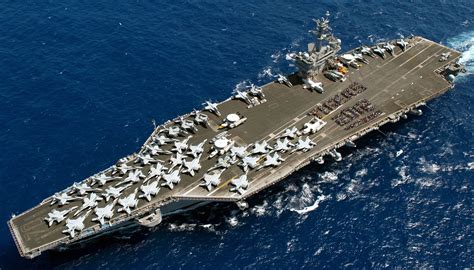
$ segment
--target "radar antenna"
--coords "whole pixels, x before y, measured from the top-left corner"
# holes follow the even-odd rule
[[[341,41],[334,36],[331,28],[329,25],[329,19],[330,13],[326,12],[325,16],[320,19],[313,19],[316,25],[315,28],[309,31],[311,33],[315,35],[315,42],[308,44],[308,52],[299,52],[292,55],[293,60],[294,59],[299,70],[300,77],[305,78],[310,78],[322,72],[327,64],[328,60],[333,59],[338,51],[341,49]]]

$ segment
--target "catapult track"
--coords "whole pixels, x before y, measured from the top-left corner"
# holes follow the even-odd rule
[[[364,86],[366,89],[320,117],[328,124],[319,131],[309,136],[317,145],[307,152],[281,153],[285,160],[280,166],[248,171],[249,186],[243,194],[230,191],[230,181],[243,174],[240,166],[234,165],[222,172],[222,182],[209,191],[201,186],[203,174],[216,162],[216,157],[209,159],[202,157],[202,167],[194,176],[184,175],[180,183],[172,189],[161,187],[160,192],[149,201],[140,199],[137,207],[128,215],[124,213],[116,213],[105,226],[92,221],[90,216],[85,222],[85,229],[72,238],[61,232],[64,228],[64,222],[49,227],[44,220],[45,216],[58,205],[50,205],[51,197],[46,199],[39,205],[11,219],[8,224],[20,254],[26,257],[35,257],[44,251],[94,236],[148,215],[158,209],[169,209],[163,215],[175,209],[174,205],[206,201],[222,201],[235,202],[240,201],[280,181],[290,174],[315,160],[344,145],[389,122],[395,122],[402,116],[430,100],[446,92],[453,85],[435,71],[457,60],[460,54],[453,50],[420,37],[413,37],[410,42],[410,47],[405,51],[395,47],[394,55],[387,54],[386,58],[377,57],[366,57],[369,63],[361,65],[359,69],[350,68],[345,82],[333,82],[319,74],[317,80],[324,83],[325,92],[321,94],[305,89],[299,77],[295,75],[290,76],[292,88],[274,81],[263,87],[267,102],[249,108],[240,100],[229,99],[219,104],[219,109],[223,116],[232,113],[239,112],[249,119],[245,123],[228,131],[231,137],[237,144],[247,145],[264,140],[273,142],[287,128],[295,127],[300,128],[313,118],[309,113],[354,83]],[[341,126],[333,119],[345,109],[356,106],[361,100],[367,100],[379,113],[367,121],[348,129],[346,125]],[[205,111],[210,120],[207,128],[199,127],[197,132],[190,139],[190,144],[196,144],[205,139],[211,139],[220,132],[217,128],[223,118]],[[150,144],[152,137],[165,127],[173,126],[173,121],[168,121],[164,125],[157,127],[144,145]],[[440,54],[451,51],[452,57],[446,62],[439,62]],[[133,193],[134,185],[122,192],[124,196]],[[81,205],[78,201],[74,201],[63,208]],[[206,143],[205,153],[209,152],[210,147]],[[148,167],[144,165],[143,170],[146,174]],[[114,184],[107,183],[102,189]],[[107,204],[103,200],[99,206]],[[140,151],[145,151],[145,146]]]

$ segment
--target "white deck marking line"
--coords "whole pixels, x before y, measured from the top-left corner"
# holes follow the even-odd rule
[[[383,89],[386,89],[390,87],[394,84],[398,82],[398,81],[402,79],[403,76],[405,78],[406,78],[406,74],[407,75],[417,68],[418,68],[418,65],[416,66],[405,73],[401,76],[401,78],[398,79],[394,81]],[[426,61],[431,60],[435,54],[432,55],[423,61],[422,63]],[[436,54],[442,50],[444,49],[441,49],[437,51]],[[373,97],[377,97],[379,93],[378,93]]]
[[[182,195],[180,196],[185,196],[187,195],[196,189],[196,188],[201,187],[200,184],[202,183],[198,183],[197,185],[193,187]],[[194,183],[196,183],[195,181]]]
[[[238,176],[233,176],[231,177],[218,186],[216,188],[206,195],[208,197],[210,196],[222,188],[222,187],[227,186],[229,185],[227,184]]]
[[[398,66],[400,67],[404,65],[409,61],[416,57],[420,54],[427,50],[429,48],[433,46],[433,44],[431,44],[425,48],[421,51],[416,54],[403,63]]]
[[[380,67],[377,65],[378,68],[373,70],[366,75],[366,76],[370,76],[371,75],[375,72],[380,70],[381,67],[383,67],[388,64],[392,61],[396,59],[400,56],[405,55],[406,52],[408,52],[408,50],[413,48],[415,47],[411,47],[404,52],[402,50],[402,53],[398,54],[382,64]],[[428,46],[421,51],[418,53],[420,53],[428,48],[432,45],[430,42],[429,46]],[[407,61],[410,60],[409,58]]]

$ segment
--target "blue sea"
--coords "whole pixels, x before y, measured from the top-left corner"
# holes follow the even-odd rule
[[[0,14],[0,269],[312,269],[458,269],[474,266],[474,215],[473,211],[474,129],[473,113],[474,63],[474,2],[470,0],[352,1],[343,0],[299,1],[274,0],[270,1],[140,1],[64,1],[2,1]],[[107,237],[73,251],[46,253],[32,261],[19,256],[6,224],[11,215],[23,212],[46,197],[111,165],[120,158],[137,150],[153,129],[152,121],[161,122],[200,107],[202,102],[209,99],[217,101],[226,99],[237,84],[247,81],[260,84],[270,81],[269,74],[288,73],[295,70],[285,59],[286,53],[305,49],[312,36],[307,32],[313,25],[312,18],[320,17],[330,11],[333,31],[343,42],[343,50],[369,43],[413,34],[420,35],[462,51],[468,74],[457,78],[454,90],[428,104],[423,114],[384,128],[357,142],[358,148],[344,151],[344,160],[323,165],[311,164],[273,187],[251,198],[247,210],[241,211],[233,204],[215,204],[184,214],[168,218],[157,228]]]

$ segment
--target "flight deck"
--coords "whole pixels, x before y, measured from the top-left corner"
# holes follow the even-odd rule
[[[321,73],[311,79],[320,82],[324,89],[322,93],[315,91],[296,74],[290,75],[287,82],[275,81],[261,87],[260,92],[246,100],[232,98],[199,112],[194,112],[167,122],[157,127],[139,151],[119,161],[111,167],[57,194],[46,199],[37,206],[11,219],[9,226],[21,255],[27,257],[33,257],[44,251],[91,237],[128,223],[136,223],[147,226],[161,223],[161,217],[197,204],[215,201],[241,202],[246,198],[276,183],[295,171],[311,162],[323,163],[325,159],[341,159],[337,149],[342,146],[354,146],[358,138],[388,122],[395,122],[410,113],[417,114],[419,106],[449,90],[453,85],[441,72],[448,66],[456,62],[461,53],[421,37],[411,37],[406,48],[396,46],[391,53],[386,52],[383,59],[379,54],[365,55],[366,62],[355,66],[347,65],[343,80],[333,80]],[[64,211],[61,215],[52,215],[53,210]],[[320,123],[316,130],[309,130],[316,123]],[[439,60],[448,53],[450,57],[443,61]],[[234,118],[237,124],[230,128]],[[80,221],[76,227],[72,221]]]

